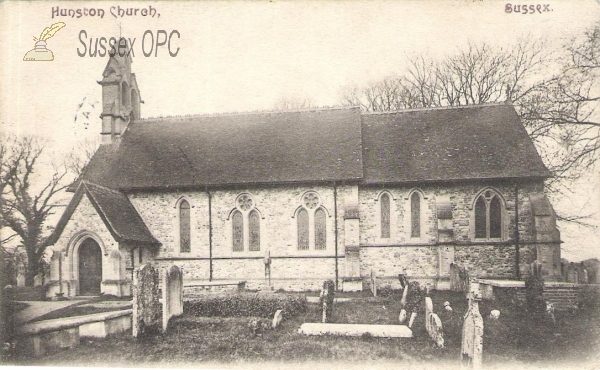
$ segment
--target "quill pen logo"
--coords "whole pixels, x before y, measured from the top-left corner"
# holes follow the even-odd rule
[[[46,48],[47,42],[45,41],[54,36],[54,34],[67,25],[62,22],[58,22],[44,29],[39,38],[34,37],[35,44],[35,48],[27,52],[23,58],[23,61],[53,61],[54,57],[52,51]]]

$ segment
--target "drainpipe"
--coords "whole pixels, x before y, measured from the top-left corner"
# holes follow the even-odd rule
[[[212,250],[212,196],[207,187],[205,188],[208,196],[209,220],[209,281],[212,281],[213,277],[213,271]]]
[[[520,244],[519,221],[519,204],[518,200],[519,191],[517,185],[515,188],[515,269],[517,278],[519,279],[521,278],[520,267]]]
[[[337,292],[338,290],[338,277],[339,273],[338,266],[338,218],[337,195],[337,188],[335,182],[333,183],[334,191],[334,218],[335,226],[334,230],[335,240],[335,286]]]
[[[132,245],[130,249],[131,260],[132,270],[131,275],[132,283],[133,285],[135,270],[135,255],[134,248]]]

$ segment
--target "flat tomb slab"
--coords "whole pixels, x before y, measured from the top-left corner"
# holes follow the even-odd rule
[[[404,325],[380,325],[358,324],[317,323],[303,323],[298,331],[300,334],[311,335],[324,335],[328,334],[332,335],[349,336],[361,336],[367,334],[369,334],[374,337],[408,338],[412,337],[412,330]]]

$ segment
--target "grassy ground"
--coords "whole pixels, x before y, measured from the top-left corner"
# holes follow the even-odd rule
[[[436,367],[443,362],[445,368],[459,366],[462,315],[467,309],[466,301],[461,294],[449,292],[433,292],[434,311],[439,312],[444,324],[446,346],[442,349],[435,348],[425,332],[423,314],[419,315],[413,327],[414,338],[375,338],[369,337],[351,338],[327,336],[311,337],[298,334],[297,330],[302,323],[319,321],[318,305],[311,304],[307,313],[294,318],[285,318],[280,328],[255,337],[248,329],[249,318],[202,318],[185,316],[174,320],[167,333],[143,340],[136,340],[127,335],[119,335],[103,340],[83,340],[81,346],[40,359],[29,359],[23,364],[66,365],[89,364],[115,366],[174,366],[178,364],[241,364],[250,365],[266,361],[273,362],[299,363],[330,361],[337,363],[383,365],[410,367],[429,365]],[[557,314],[557,325],[537,324],[527,318],[519,308],[498,307],[488,303],[481,303],[481,313],[486,317],[491,309],[500,309],[503,313],[498,321],[485,320],[484,361],[487,365],[512,364],[561,367],[565,364],[599,361],[600,316],[597,311]],[[336,304],[333,322],[348,323],[396,324],[399,312],[397,294],[387,297],[369,298],[362,295],[354,301]],[[454,314],[442,314],[443,303],[450,300]]]

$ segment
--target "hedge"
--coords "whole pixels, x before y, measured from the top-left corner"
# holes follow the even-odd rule
[[[196,297],[192,300],[184,302],[184,314],[196,316],[246,317],[259,317],[272,318],[276,311],[281,309],[286,317],[292,317],[305,312],[307,309],[307,298],[303,295],[291,294],[249,293],[229,293],[216,295],[208,294],[204,296]]]

